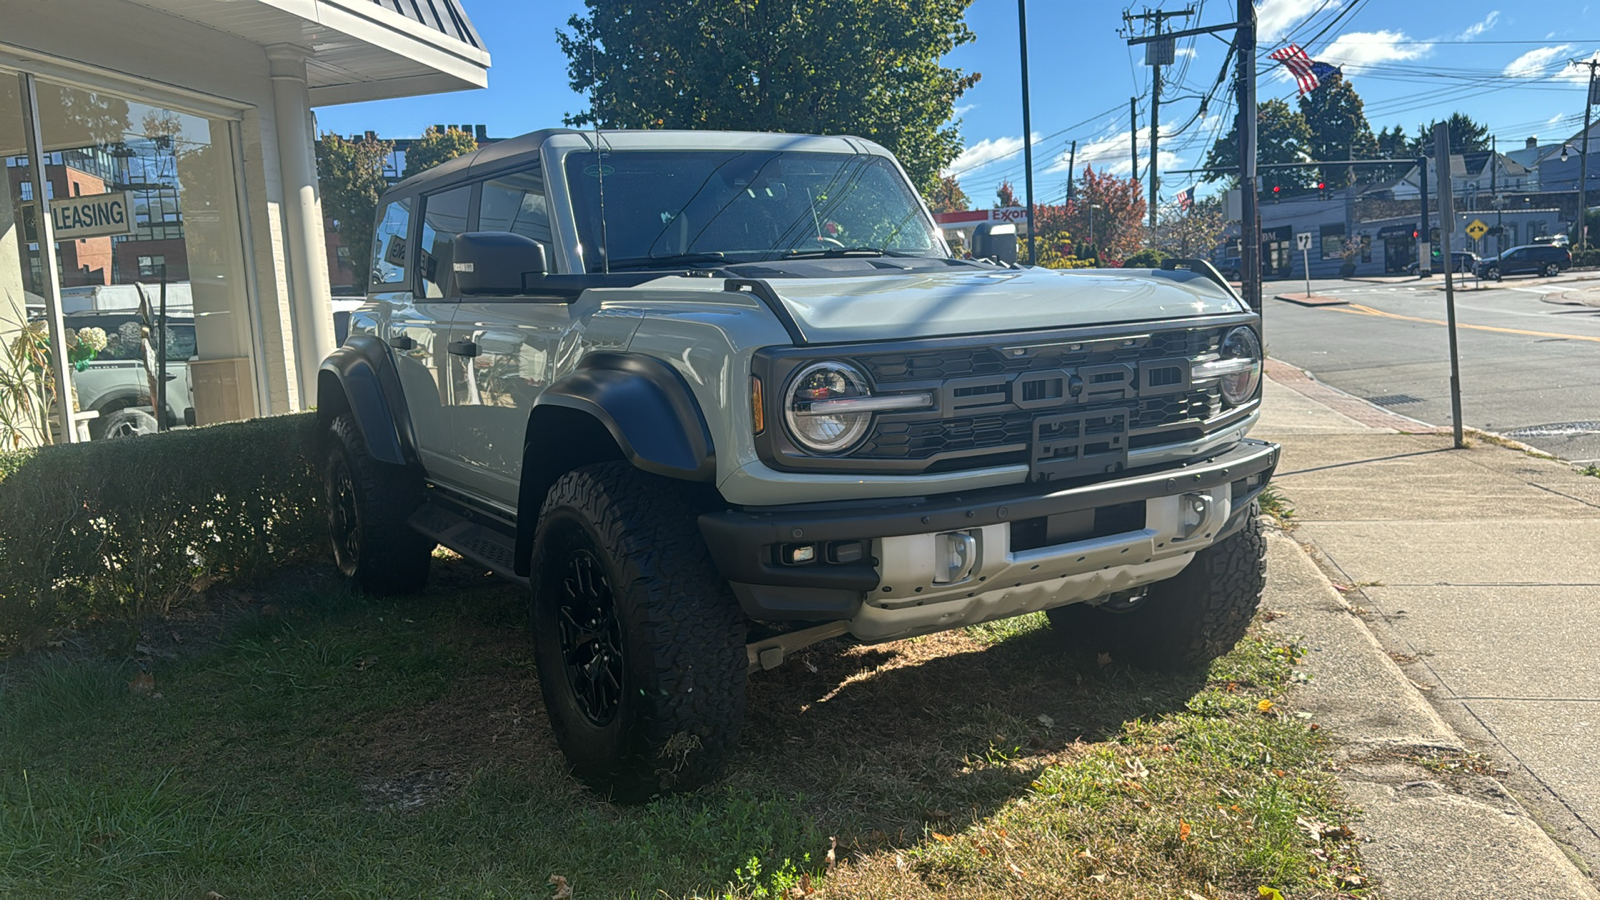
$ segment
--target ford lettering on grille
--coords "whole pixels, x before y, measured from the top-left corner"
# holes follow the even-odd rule
[[[1178,358],[1051,369],[1011,374],[951,379],[943,384],[940,393],[940,417],[947,418],[1006,407],[1037,411],[1061,407],[1088,406],[1185,392],[1191,389],[1190,362],[1187,358]]]

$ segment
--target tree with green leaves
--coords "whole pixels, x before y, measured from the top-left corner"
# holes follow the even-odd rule
[[[316,147],[320,193],[324,214],[332,219],[334,228],[344,246],[348,248],[356,289],[365,293],[370,280],[373,231],[377,204],[387,185],[383,172],[386,161],[393,148],[392,143],[371,138],[348,141],[333,133],[324,133]]]
[[[476,150],[478,146],[472,135],[452,126],[441,132],[435,128],[429,128],[420,139],[412,143],[406,150],[406,162],[401,178],[407,178],[432,168],[446,161]]]
[[[1311,132],[1304,116],[1293,110],[1282,99],[1273,99],[1257,105],[1257,163],[1283,163],[1302,162],[1310,159]],[[1239,163],[1237,121],[1226,134],[1214,144],[1207,154],[1205,164],[1208,170],[1204,180],[1210,182],[1227,179],[1229,184],[1237,184]],[[1273,187],[1304,188],[1313,182],[1310,168],[1262,169],[1260,175],[1265,191],[1270,192]]]
[[[1352,85],[1339,72],[1322,79],[1318,88],[1299,99],[1300,114],[1305,120],[1310,136],[1308,150],[1312,158],[1319,160],[1354,159],[1370,159],[1377,155],[1378,146],[1364,113],[1364,104]],[[1323,167],[1320,173],[1321,180],[1331,187],[1341,187],[1355,182],[1362,171],[1352,166]]]
[[[1451,153],[1460,154],[1490,150],[1491,138],[1488,127],[1477,122],[1464,113],[1454,112],[1444,121],[1448,123]],[[1425,125],[1419,125],[1416,137],[1413,143],[1413,155],[1431,155],[1433,151],[1433,130],[1440,120],[1434,120]]]
[[[639,3],[626,0],[585,0],[586,11],[567,20],[570,31],[558,31],[557,41],[567,58],[570,88],[592,99],[590,109],[566,115],[567,124],[622,128],[684,128],[857,135],[878,142],[894,152],[924,196],[936,196],[942,171],[963,149],[953,104],[980,76],[939,65],[946,53],[975,39],[963,20],[971,0],[705,0],[693,3]]]

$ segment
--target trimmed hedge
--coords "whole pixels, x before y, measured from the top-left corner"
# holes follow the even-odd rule
[[[34,642],[51,630],[96,618],[127,617],[165,611],[215,581],[251,577],[322,550],[326,543],[320,479],[310,457],[316,416],[306,413],[117,440],[48,447],[0,455],[0,650]]]

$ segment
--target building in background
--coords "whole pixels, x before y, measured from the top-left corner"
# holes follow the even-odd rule
[[[54,0],[0,0],[0,152],[7,174],[0,186],[0,344],[10,348],[30,321],[53,309],[122,308],[139,297],[136,282],[154,286],[165,275],[176,313],[194,320],[195,346],[186,364],[194,395],[186,401],[200,423],[295,411],[313,403],[317,366],[334,343],[314,152],[313,107],[484,87],[491,58],[457,0]],[[46,427],[60,438],[78,428]]]

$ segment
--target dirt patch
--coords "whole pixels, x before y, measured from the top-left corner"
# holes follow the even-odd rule
[[[370,795],[383,801],[378,805],[394,805],[391,796],[423,798],[415,806],[462,786],[473,772],[496,766],[541,766],[560,754],[552,736],[534,673],[530,647],[514,637],[489,632],[469,650],[474,666],[499,664],[493,671],[459,677],[444,696],[425,705],[390,713],[362,728],[353,753],[355,769],[364,786],[373,785]]]

